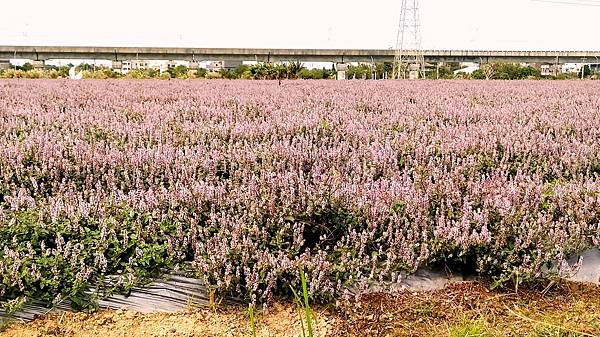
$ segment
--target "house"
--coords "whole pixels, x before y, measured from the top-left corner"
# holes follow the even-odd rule
[[[123,74],[127,74],[131,69],[131,62],[129,61],[122,61],[121,66],[121,71]]]
[[[206,66],[207,71],[212,72],[218,72],[221,70],[225,68],[225,62],[223,61],[210,61]]]
[[[561,73],[563,68],[559,65],[551,64],[543,64],[541,65],[540,66],[540,70],[541,76],[555,76]]]
[[[141,60],[137,59],[135,60],[131,60],[130,62],[131,66],[130,66],[132,70],[143,70],[148,69],[148,61],[146,60]]]
[[[562,65],[561,70],[564,73],[575,73],[579,72],[581,65],[573,63],[567,63]]]
[[[242,65],[242,61],[211,61],[207,63],[206,68],[208,72],[218,72],[222,69],[234,69],[239,66]]]

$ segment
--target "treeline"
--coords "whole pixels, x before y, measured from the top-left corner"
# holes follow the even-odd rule
[[[509,80],[532,79],[540,79],[544,78],[553,79],[568,79],[589,78],[596,79],[597,75],[592,72],[590,66],[586,65],[579,70],[579,72],[560,73],[553,75],[542,75],[540,69],[530,66],[523,66],[519,64],[497,62],[484,64],[479,69],[473,72],[470,76],[472,79],[491,80]]]
[[[528,79],[538,79],[542,77],[541,72],[539,69],[529,66],[522,66],[518,64],[506,63],[490,63],[481,65],[480,69],[474,71],[471,76],[475,79],[500,79],[505,80]]]
[[[183,65],[178,65],[162,71],[155,69],[135,69],[123,74],[106,67],[98,67],[85,63],[77,66],[75,71],[83,73],[83,78],[98,79],[116,78],[137,79],[195,79],[254,79],[258,80],[297,79],[336,79],[336,67],[307,69],[301,62],[289,62],[287,63],[261,63],[250,65],[244,64],[232,69],[221,69],[217,71],[210,71],[204,68],[191,69]],[[446,64],[438,67],[428,67],[425,72],[426,78],[431,79],[471,79],[504,80],[537,79],[547,78],[554,79],[598,78],[587,65],[578,73],[561,73],[554,76],[542,76],[540,69],[530,66],[523,66],[519,64],[497,62],[484,64],[477,70],[470,74],[453,72],[459,69],[457,64],[453,65]],[[0,78],[68,78],[71,65],[59,67],[50,65],[43,69],[34,69],[31,64],[27,63],[22,66],[18,66],[8,69],[0,70]],[[348,65],[346,72],[346,79],[388,79],[392,77],[392,63],[376,63],[370,64]]]
[[[319,68],[307,69],[299,62],[290,62],[288,63],[260,63],[252,65],[244,64],[232,69],[223,68],[217,71],[210,71],[204,68],[191,69],[183,65],[168,68],[162,72],[157,69],[133,69],[124,74],[107,67],[97,67],[87,64],[81,64],[76,67],[76,72],[82,71],[83,78],[103,79],[110,78],[149,79],[169,79],[173,78],[182,79],[198,78],[207,79],[255,79],[259,80],[294,79],[336,79],[336,72],[334,68]],[[71,65],[59,67],[53,66],[48,66],[44,69],[34,69],[31,64],[27,63],[22,66],[18,66],[10,69],[0,70],[0,78],[68,78]]]
[[[573,73],[562,73],[555,75],[543,76],[540,69],[532,66],[523,66],[519,64],[496,62],[482,65],[479,69],[470,74],[460,72],[455,74],[454,71],[459,70],[459,67],[446,64],[438,67],[427,67],[425,73],[426,79],[464,79],[511,80],[534,79],[573,79],[582,78],[581,71]],[[346,72],[346,79],[373,79],[392,78],[392,63],[376,63],[374,66],[369,64],[362,64],[355,66],[350,65]],[[587,64],[583,69],[583,78],[597,78],[598,76],[592,72],[590,67]]]
[[[255,79],[260,80],[293,79],[336,79],[336,70],[332,67],[331,69],[323,68],[306,69],[300,62],[290,62],[288,63],[260,63],[252,65],[241,65],[233,69],[222,69],[219,73],[222,78],[233,79]]]

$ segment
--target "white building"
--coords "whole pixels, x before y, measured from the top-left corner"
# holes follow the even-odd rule
[[[580,64],[572,63],[567,63],[562,65],[562,72],[567,73],[575,73],[580,71],[581,66]]]
[[[540,72],[542,76],[555,76],[559,74],[563,71],[563,69],[561,65],[549,64],[544,64],[540,65]]]
[[[141,60],[137,59],[135,60],[131,60],[131,69],[134,70],[143,70],[148,69],[148,66],[149,64],[147,60]]]
[[[212,72],[218,72],[222,69],[234,69],[239,66],[243,64],[241,61],[211,61],[206,64],[206,67],[207,71]]]
[[[225,62],[223,61],[210,61],[206,66],[207,71],[212,72],[218,72],[221,70],[225,68]]]
[[[123,74],[127,74],[131,69],[131,62],[129,61],[122,61],[121,66],[121,71]]]
[[[548,76],[552,75],[552,73],[551,66],[547,64],[544,64],[540,66],[541,75],[544,76]]]

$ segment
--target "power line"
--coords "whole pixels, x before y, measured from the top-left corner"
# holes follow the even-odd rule
[[[556,0],[531,0],[529,1],[535,2],[548,3],[565,5],[584,6],[596,7],[600,7],[600,2],[593,1],[589,0],[588,2],[572,2],[576,0],[572,0],[566,1]]]
[[[593,5],[600,4],[600,0],[540,0],[543,2],[548,2],[548,1],[564,3],[568,4],[583,5]],[[534,1],[541,1],[539,0],[531,0]]]
[[[550,0],[530,0],[533,2],[549,3],[554,4],[568,5],[579,6],[583,6],[600,7],[600,3],[590,3],[574,2],[568,1]]]

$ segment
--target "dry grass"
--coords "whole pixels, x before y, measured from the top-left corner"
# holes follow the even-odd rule
[[[429,292],[404,292],[397,294],[372,294],[363,296],[336,308],[322,307],[315,309],[317,336],[447,336],[456,337],[479,336],[600,336],[600,288],[596,286],[580,285],[567,283],[553,286],[544,293],[544,286],[523,287],[517,292],[506,290],[490,291],[488,283],[466,282],[453,285],[444,290]],[[251,336],[249,316],[242,307],[212,310],[195,310],[188,312],[172,314],[159,313],[143,314],[124,311],[100,311],[92,314],[80,313],[43,317],[29,324],[16,323],[8,327],[0,336],[131,336]],[[300,336],[297,308],[291,304],[278,304],[266,310],[259,311],[256,318],[258,336]]]
[[[588,286],[567,283],[556,285],[543,294],[543,287],[532,286],[518,291],[490,291],[487,284],[473,282],[456,284],[442,291],[419,293],[406,292],[396,295],[375,294],[363,297],[357,303],[348,303],[344,309],[344,319],[340,319],[341,325],[337,327],[339,332],[347,331],[347,335],[358,336],[361,331],[368,331],[371,336],[600,336],[600,288],[596,286]]]

